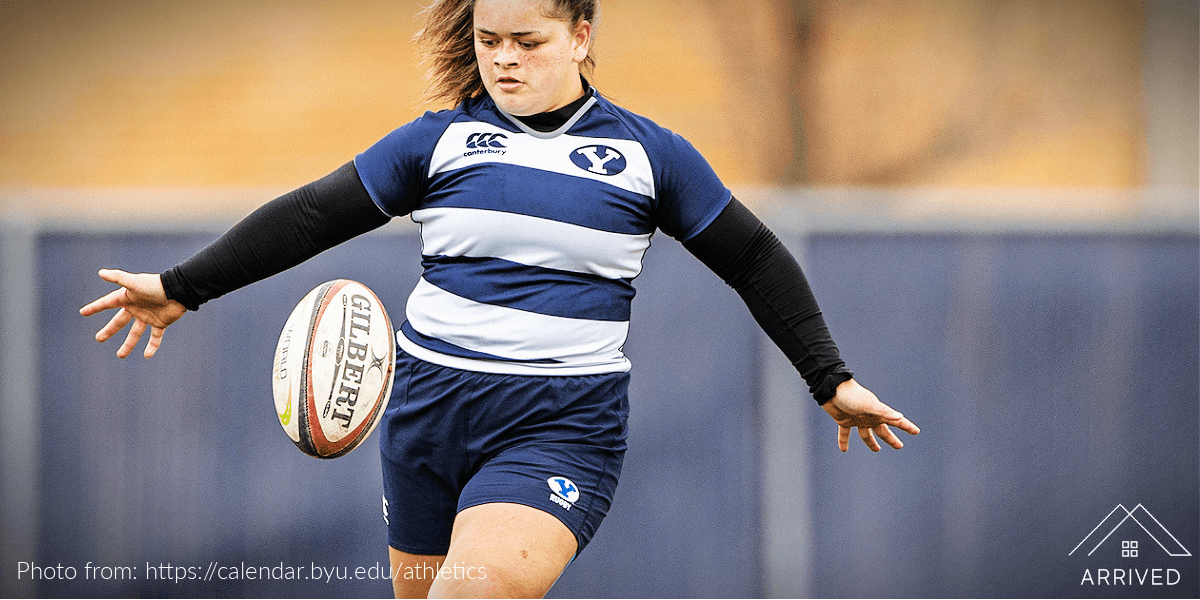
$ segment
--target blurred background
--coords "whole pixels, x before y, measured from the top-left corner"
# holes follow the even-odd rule
[[[640,279],[627,352],[634,362],[630,449],[614,507],[600,532],[551,593],[559,597],[1197,597],[1200,580],[1200,200],[1198,10],[1196,1],[1073,0],[604,0],[594,48],[600,92],[688,138],[800,258],[843,354],[862,382],[924,428],[901,452],[835,451],[835,427],[808,398],[802,381],[758,330],[735,295],[669,238],[657,236]],[[264,201],[329,173],[393,129],[435,106],[422,103],[423,70],[412,42],[422,0],[0,1],[0,508],[0,597],[387,596],[389,582],[353,574],[387,561],[375,443],[335,462],[310,460],[292,447],[270,413],[270,356],[286,315],[303,294],[326,279],[350,276],[374,288],[396,316],[419,275],[419,242],[404,219],[210,305],[171,328],[157,358],[121,360],[91,338],[104,320],[79,318],[77,308],[110,289],[94,275],[101,266],[157,273],[185,259]],[[158,566],[205,568],[211,564],[296,567],[301,580],[148,580]],[[1124,523],[1091,554],[1073,550],[1116,508],[1140,505],[1160,524]],[[1100,569],[1175,569],[1173,586],[1094,584]],[[32,567],[74,567],[75,578],[30,577]],[[1117,541],[1140,542],[1139,556],[1122,556]],[[127,568],[86,576],[86,564]]]

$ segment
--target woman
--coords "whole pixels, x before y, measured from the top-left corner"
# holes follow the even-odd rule
[[[629,364],[621,351],[628,327],[632,283],[655,228],[671,235],[739,292],[756,319],[796,366],[816,399],[839,425],[839,447],[845,452],[852,427],[872,450],[880,450],[876,435],[897,449],[903,446],[888,425],[916,434],[918,428],[854,381],[831,339],[802,272],[773,234],[730,194],[700,155],[683,139],[606,101],[584,80],[598,7],[596,0],[442,0],[427,9],[421,39],[431,58],[431,96],[455,101],[456,108],[423,116],[393,132],[336,172],[265,205],[193,258],[161,275],[102,270],[99,276],[121,287],[80,310],[85,315],[121,309],[96,336],[102,343],[132,322],[118,356],[127,357],[149,327],[145,357],[155,354],[166,327],[204,302],[295,265],[321,251],[406,214],[421,224],[424,274],[411,295],[399,334],[396,384],[380,430],[389,546],[396,596],[542,596],[590,539],[609,508],[625,448]]]

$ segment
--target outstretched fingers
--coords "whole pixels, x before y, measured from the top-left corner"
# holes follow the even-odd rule
[[[920,429],[901,413],[880,401],[874,394],[851,380],[840,385],[837,395],[821,406],[831,416],[838,425],[838,447],[843,453],[848,451],[851,429],[857,429],[859,438],[874,453],[882,450],[882,443],[899,450],[905,446],[892,427],[913,435],[920,433]]]
[[[887,424],[881,424],[874,429],[875,434],[885,443],[891,447],[898,450],[903,448],[904,444],[894,432],[889,428]]]
[[[859,437],[872,452],[878,452],[882,450],[882,446],[879,442],[880,439],[889,446],[895,449],[902,449],[904,445],[897,435],[885,423],[874,426],[857,426]],[[850,430],[854,427],[839,426],[838,437],[838,447],[843,452],[848,452]]]
[[[187,309],[181,303],[167,297],[159,275],[146,273],[134,274],[115,269],[101,269],[98,274],[102,279],[119,287],[80,309],[80,314],[85,317],[116,308],[116,313],[96,335],[96,341],[103,343],[112,338],[126,326],[131,327],[117,353],[120,358],[128,357],[149,329],[149,336],[143,355],[147,358],[154,356],[161,344],[165,328],[181,318]]]
[[[143,320],[134,317],[128,309],[121,308],[95,336],[97,341],[102,343],[112,338],[127,325],[132,323],[124,341],[116,353],[118,357],[124,359],[132,353],[149,327],[150,333],[143,355],[146,358],[152,358],[156,353],[162,342],[165,328],[154,326],[150,326]]]
[[[894,422],[890,422],[889,424],[895,426],[912,435],[916,435],[920,433],[920,428],[908,419],[901,416],[901,418]]]
[[[882,448],[873,433],[873,429],[869,427],[858,427],[859,435],[862,440],[872,452],[879,452]]]
[[[165,330],[164,328],[152,326],[149,339],[143,353],[144,358],[152,358],[161,344]]]
[[[875,435],[889,446],[895,449],[901,449],[905,446],[902,441],[889,426],[894,426],[912,435],[920,434],[920,429],[915,424],[898,412],[893,410],[891,414],[884,417],[883,422],[869,428],[860,427],[860,435],[868,446],[874,451],[878,451],[882,448],[875,440]]]
[[[125,308],[120,308],[116,314],[111,318],[105,326],[98,331],[95,337],[97,341],[103,343],[111,338],[133,320],[133,316]]]
[[[80,310],[80,314],[85,317],[94,315],[107,310],[124,307],[125,288],[119,288],[84,306]]]
[[[123,359],[129,356],[140,340],[146,328],[146,323],[139,319],[134,319],[125,340],[117,352],[117,356]],[[123,308],[121,312],[127,312]]]

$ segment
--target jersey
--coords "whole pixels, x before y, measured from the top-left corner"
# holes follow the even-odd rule
[[[732,195],[698,151],[681,137],[604,99],[592,90],[591,97],[562,127],[550,132],[537,132],[499,109],[487,95],[467,100],[451,111],[430,112],[397,129],[355,158],[355,166],[371,198],[389,216],[409,215],[420,227],[423,273],[408,300],[396,341],[405,352],[428,362],[467,370],[516,375],[582,375],[628,371],[631,365],[623,353],[635,291],[632,282],[641,272],[642,260],[656,229],[684,242],[704,229],[727,205]]]

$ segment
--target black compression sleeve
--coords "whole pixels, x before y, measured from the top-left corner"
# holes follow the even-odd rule
[[[854,376],[840,357],[809,285],[798,263],[773,233],[734,197],[718,217],[700,233],[684,243],[684,247],[718,275],[739,294],[760,326],[784,353],[801,374],[818,403],[822,404],[833,397],[836,386]]]
[[[220,238],[183,263],[162,273],[162,282],[168,298],[176,300],[190,310],[196,310],[203,303],[297,265],[327,249],[387,223],[390,219],[372,200],[351,162],[325,177],[267,203],[234,226]]]

